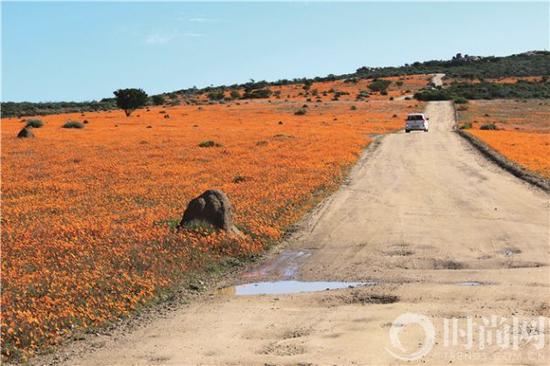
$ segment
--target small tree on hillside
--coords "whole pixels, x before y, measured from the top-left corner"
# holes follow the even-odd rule
[[[155,105],[161,105],[165,103],[165,100],[163,96],[161,95],[155,95],[153,96],[152,97],[152,103]]]
[[[130,88],[128,89],[120,89],[113,92],[116,98],[116,102],[117,106],[125,111],[126,116],[130,116],[131,113],[138,108],[145,106],[148,100],[147,94],[141,89]]]
[[[391,81],[383,79],[374,79],[368,86],[368,87],[371,91],[378,92],[386,92],[388,87],[391,83]]]

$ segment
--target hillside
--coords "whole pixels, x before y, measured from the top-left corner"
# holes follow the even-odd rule
[[[475,79],[538,76],[550,76],[550,52],[544,51],[533,51],[502,57],[483,57],[458,54],[450,60],[433,60],[413,63],[395,67],[360,67],[354,73],[311,78],[284,79],[272,82],[262,81],[251,81],[246,83],[202,88],[191,88],[165,93],[158,95],[171,105],[178,105],[182,103],[197,103],[201,96],[208,96],[206,102],[225,100],[261,98],[266,96],[261,93],[256,93],[252,91],[288,85],[309,84],[316,82],[331,82],[341,80],[352,83],[365,79],[417,74],[443,73],[452,78],[471,80]],[[44,102],[40,103],[24,102],[1,102],[1,117],[16,117],[51,114],[102,111],[117,109],[113,98],[104,98],[99,101],[81,102]],[[546,95],[546,91],[527,94],[526,97],[540,97]],[[521,93],[506,93],[515,96],[523,97]],[[243,91],[237,94],[230,91],[239,89]]]

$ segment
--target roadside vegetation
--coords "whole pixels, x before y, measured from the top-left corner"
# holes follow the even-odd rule
[[[550,135],[550,99],[530,99],[528,100],[479,100],[471,101],[466,108],[458,111],[458,126],[487,144],[502,155],[529,170],[545,178],[550,180],[550,162],[548,158]]]
[[[311,83],[309,94],[316,87],[323,102],[305,103],[304,88],[277,89],[289,101],[276,103],[275,89],[269,100],[262,99],[252,102],[237,100],[230,104],[161,106],[143,107],[126,116],[121,110],[41,116],[42,127],[34,131],[35,139],[22,141],[15,136],[28,121],[17,118],[2,118],[3,166],[2,259],[2,352],[5,359],[22,360],[36,352],[55,345],[75,332],[102,326],[152,303],[169,297],[173,288],[185,282],[188,274],[218,268],[224,263],[239,263],[247,260],[280,239],[284,232],[318,201],[338,187],[348,167],[355,162],[361,151],[372,139],[368,136],[399,130],[408,111],[424,109],[417,101],[394,100],[374,92],[363,102],[354,101],[360,90],[367,90],[367,80],[356,83]],[[188,201],[210,187],[225,191],[235,207],[235,222],[244,237],[236,237],[197,228],[177,231],[176,227]],[[426,76],[403,80],[403,87],[426,85]],[[78,132],[62,129],[69,120],[86,127]],[[332,101],[332,88],[342,88],[345,92],[340,101]],[[392,81],[389,92],[399,96],[401,89]],[[307,103],[307,114],[293,115]],[[349,109],[356,104],[361,113]]]
[[[483,81],[476,83],[466,83],[468,82],[452,83],[449,87],[424,89],[418,92],[414,95],[416,99],[425,101],[436,100],[456,100],[461,101],[465,100],[488,99],[531,98],[550,98],[550,82],[547,78],[543,78],[540,82],[519,80],[514,83],[504,83]]]

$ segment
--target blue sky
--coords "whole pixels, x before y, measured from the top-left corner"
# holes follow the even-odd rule
[[[128,87],[139,87],[152,94],[177,90],[194,86],[198,87],[256,80],[275,80],[283,78],[308,77],[351,72],[361,66],[399,65],[419,60],[449,58],[458,52],[476,55],[504,55],[531,50],[549,48],[549,2],[527,3],[438,2],[434,3],[409,2],[403,3],[351,2],[296,2],[270,3],[241,2],[237,3],[142,2],[86,3],[78,2],[2,3],[2,101],[30,101],[89,100],[112,96],[112,90]]]

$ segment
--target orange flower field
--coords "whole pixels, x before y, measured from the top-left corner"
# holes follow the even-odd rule
[[[304,98],[285,101],[276,99],[196,106],[153,107],[136,111],[128,118],[120,111],[42,116],[44,127],[33,129],[36,139],[16,139],[17,132],[25,125],[20,119],[2,119],[3,194],[2,267],[3,282],[1,330],[4,356],[12,358],[24,357],[59,342],[76,329],[101,325],[118,318],[160,297],[192,270],[200,270],[209,261],[228,256],[246,256],[261,251],[276,240],[323,196],[337,188],[345,172],[375,135],[401,129],[407,112],[422,111],[423,106],[415,101],[374,97],[368,101],[330,101],[327,97],[320,103],[308,103],[306,115],[293,115],[304,103]],[[225,191],[235,207],[235,223],[246,235],[241,238],[198,231],[176,231],[175,227],[190,199],[211,188]],[[83,129],[60,128],[68,119],[86,122]],[[200,143],[209,139],[220,145],[199,148]]]
[[[550,102],[546,100],[495,100],[481,101],[469,101],[467,109],[459,112],[459,118],[460,124],[471,123],[473,128],[467,131],[478,138],[509,159],[546,178],[550,178],[550,162],[548,158],[550,151]],[[481,126],[487,124],[495,124],[498,130],[480,130]]]

